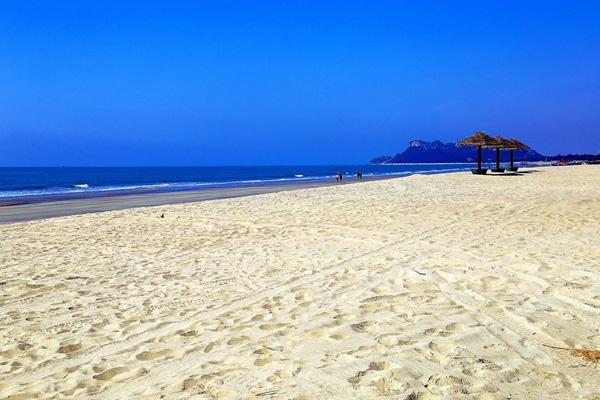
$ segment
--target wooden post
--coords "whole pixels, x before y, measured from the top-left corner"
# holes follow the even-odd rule
[[[496,170],[499,170],[500,168],[500,149],[498,146],[496,149]]]
[[[481,169],[482,159],[482,148],[480,144],[477,149],[477,169],[479,172],[482,168]]]

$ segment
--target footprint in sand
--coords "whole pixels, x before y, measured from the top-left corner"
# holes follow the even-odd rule
[[[388,347],[394,347],[398,345],[399,343],[399,338],[400,334],[396,334],[392,333],[393,334],[386,334],[381,336],[376,340],[381,344]]]
[[[177,332],[180,336],[185,337],[189,337],[198,336],[199,334],[199,332],[195,330],[182,330]]]
[[[271,357],[265,357],[263,358],[259,358],[255,360],[254,365],[257,366],[264,366],[274,361],[276,361],[277,360]]]
[[[62,345],[58,348],[57,352],[60,353],[72,353],[80,350],[82,346],[80,345],[82,344],[71,344],[67,345]]]
[[[262,330],[274,330],[287,326],[287,324],[281,323],[266,323],[268,324],[263,324],[258,327]]]
[[[208,353],[216,349],[217,348],[222,346],[222,343],[219,341],[212,341],[214,342],[210,342],[209,344],[205,346],[204,351],[206,353]]]
[[[226,343],[229,345],[238,345],[250,340],[250,337],[246,336],[241,336],[239,337],[235,337],[231,339]]]
[[[137,360],[148,361],[155,360],[161,358],[167,357],[174,354],[174,350],[170,349],[167,349],[163,350],[154,352],[148,351],[144,351],[136,355]]]
[[[99,374],[93,376],[94,379],[104,381],[109,380],[118,375],[123,373],[128,372],[129,369],[125,367],[116,367],[107,370]]]
[[[252,325],[239,325],[229,328],[230,333],[231,332],[237,332],[252,328]]]
[[[255,314],[249,321],[255,322],[253,321],[263,321],[265,317],[265,315],[263,314]]]
[[[373,321],[362,321],[362,322],[350,325],[352,329],[357,332],[362,333],[368,332],[373,330],[377,328],[376,327],[377,323]]]

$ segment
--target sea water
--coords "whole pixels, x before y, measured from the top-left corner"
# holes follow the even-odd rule
[[[361,171],[365,179],[389,176],[405,176],[417,173],[426,174],[461,171],[472,169],[472,164],[413,164],[411,165],[377,165],[277,166],[161,167],[64,167],[42,168],[0,168],[0,199],[31,198],[80,194],[84,197],[97,195],[144,192],[155,192],[210,189],[214,188],[282,184],[288,184],[334,180],[337,173],[342,173],[347,181],[354,179],[356,172]]]

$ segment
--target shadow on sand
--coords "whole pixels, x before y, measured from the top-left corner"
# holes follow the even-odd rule
[[[488,176],[505,177],[508,176],[522,176],[522,173],[518,172],[506,172],[504,173],[489,173],[485,175]]]
[[[536,170],[529,170],[527,171],[508,172],[500,173],[489,173],[485,175],[487,176],[522,176],[526,174],[543,172],[542,171]]]

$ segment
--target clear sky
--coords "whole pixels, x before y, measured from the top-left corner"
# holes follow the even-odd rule
[[[301,164],[365,163],[375,156],[403,150],[410,139],[455,141],[477,130],[518,138],[545,154],[600,151],[600,1],[409,1],[311,1],[154,1],[15,1],[2,1],[0,13],[0,166]]]

